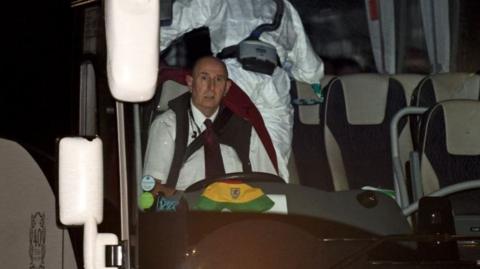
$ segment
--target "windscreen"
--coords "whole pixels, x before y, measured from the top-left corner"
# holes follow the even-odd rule
[[[421,260],[428,266],[413,239],[395,235],[412,235],[413,229],[394,200],[389,196],[369,190],[351,190],[337,191],[325,152],[322,106],[321,101],[309,105],[317,105],[317,110],[310,110],[319,121],[315,126],[305,124],[301,118],[306,106],[292,101],[298,99],[301,85],[293,76],[290,61],[281,66],[290,77],[288,83],[287,106],[290,110],[293,137],[291,146],[292,162],[282,164],[288,169],[290,177],[286,181],[280,174],[248,171],[240,164],[240,171],[215,177],[197,176],[178,188],[186,163],[198,155],[205,156],[203,140],[207,128],[191,119],[198,115],[192,109],[194,95],[191,80],[195,79],[193,68],[198,59],[213,54],[214,30],[201,26],[182,35],[163,50],[156,93],[152,100],[136,105],[134,114],[136,173],[131,183],[134,223],[132,231],[133,263],[140,268],[226,268],[321,268],[352,268],[400,264],[406,268]],[[314,52],[322,61],[325,75],[334,77],[377,71],[370,36],[366,3],[374,1],[345,1],[292,1]],[[425,42],[421,37],[422,23],[418,18],[420,5],[410,4],[396,4],[395,12],[407,12],[409,20],[399,16],[394,17],[400,28],[398,49],[405,59],[396,62],[399,72],[413,72],[423,74],[430,72]],[[257,104],[259,98],[246,88],[248,83],[243,84],[232,67],[234,59],[226,59],[229,76],[235,79],[238,90],[244,91],[267,125],[272,117],[261,110],[266,103]],[[250,114],[235,109],[235,105],[222,103],[233,114],[246,121],[252,129],[258,130]],[[315,88],[308,82],[303,82],[315,97]],[[236,127],[229,137],[245,133]],[[241,160],[241,147],[231,146]],[[223,124],[217,131],[228,129]],[[272,142],[274,148],[283,146]],[[154,170],[162,166],[160,174]],[[260,137],[259,142],[266,148],[264,142]],[[242,99],[237,96],[233,103]],[[327,88],[326,83],[318,89]],[[204,169],[203,158],[200,167]]]

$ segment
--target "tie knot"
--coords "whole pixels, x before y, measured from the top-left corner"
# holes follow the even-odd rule
[[[204,123],[207,128],[211,128],[213,124],[211,120],[207,118],[204,122]]]

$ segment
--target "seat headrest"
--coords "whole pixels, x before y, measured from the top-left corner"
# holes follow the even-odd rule
[[[188,87],[172,80],[168,80],[163,83],[161,92],[161,96],[159,102],[156,107],[156,111],[158,112],[160,111],[164,111],[168,110],[168,102],[172,100],[186,92],[189,91]]]
[[[301,123],[311,125],[315,125],[320,124],[320,120],[319,113],[320,107],[319,103],[314,105],[299,105],[298,107],[299,115],[299,119]],[[311,85],[305,82],[295,81],[297,92],[297,96],[299,99],[310,100],[314,100],[319,101],[320,98],[316,95],[312,89]],[[335,76],[330,75],[326,75],[321,79],[320,84],[322,89],[326,88],[328,84]]]
[[[350,124],[366,125],[369,124],[381,124],[384,120],[387,102],[387,95],[389,87],[389,77],[385,75],[371,74],[356,74],[352,75],[346,75],[334,80],[333,84],[340,83],[344,94],[347,119]]]
[[[443,109],[445,121],[446,141],[447,150],[450,154],[457,155],[480,155],[480,102],[471,100],[452,100],[440,104]]]
[[[443,74],[439,74],[433,75],[429,78],[432,82],[432,83],[436,98],[438,101],[454,99],[464,99],[479,100],[480,96],[480,76],[478,75],[467,73],[445,73]]]
[[[404,89],[406,99],[408,105],[410,102],[411,97],[415,89],[425,76],[423,75],[411,73],[404,73],[402,74],[398,74],[391,76],[395,79],[400,82]]]

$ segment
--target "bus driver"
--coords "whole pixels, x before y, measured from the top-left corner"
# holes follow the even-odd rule
[[[186,81],[190,91],[169,102],[169,109],[155,119],[150,127],[143,174],[151,176],[156,180],[156,186],[155,193],[162,189],[164,193],[173,193],[172,189],[183,190],[194,183],[205,178],[213,177],[235,172],[264,172],[272,174],[277,174],[275,169],[264,147],[255,130],[249,122],[233,114],[228,108],[221,105],[222,100],[231,86],[225,64],[215,57],[209,56],[200,59],[195,63],[191,77],[187,74]]]

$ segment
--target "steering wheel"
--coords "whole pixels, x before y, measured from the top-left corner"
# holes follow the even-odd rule
[[[238,180],[242,181],[246,183],[253,182],[265,182],[282,183],[286,184],[286,182],[280,177],[276,175],[262,172],[250,172],[246,173],[242,172],[238,172],[236,173],[229,173],[222,176],[207,178],[194,183],[187,188],[186,188],[185,192],[191,192],[196,191],[202,189],[206,187],[212,183],[231,179],[234,180]]]

